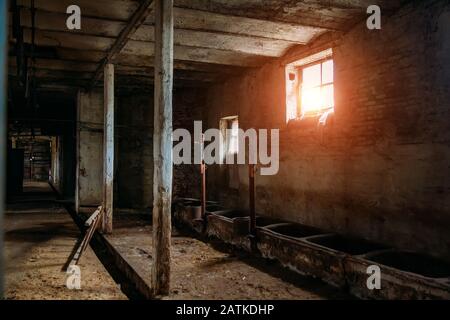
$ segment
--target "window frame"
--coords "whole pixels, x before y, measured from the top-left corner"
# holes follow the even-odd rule
[[[236,138],[236,146],[237,150],[233,150],[230,153],[230,148],[232,137],[233,122],[237,124],[237,135],[239,131],[239,115],[229,116],[220,118],[219,122],[219,126],[222,134],[222,142],[224,146],[223,155],[225,161],[226,156],[231,156],[235,157],[239,151],[239,142],[238,135]],[[230,136],[227,134],[229,129]]]
[[[332,61],[334,66],[334,60],[332,55],[331,57],[327,57],[304,65],[298,66],[295,69],[297,74],[298,80],[296,88],[297,104],[297,118],[308,117],[313,117],[321,115],[324,113],[334,109],[335,105],[332,107],[325,108],[315,111],[302,113],[302,102],[303,74],[303,70],[316,65],[320,65],[320,85],[311,88],[320,88],[322,91],[322,88],[333,84],[333,93],[334,91],[334,86],[335,82],[334,75],[334,67],[333,69],[333,81],[331,82],[323,83],[323,64],[329,61]]]

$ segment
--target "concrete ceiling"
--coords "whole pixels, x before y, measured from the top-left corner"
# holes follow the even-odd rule
[[[305,0],[301,1],[259,0],[175,0],[174,66],[175,70],[175,84],[206,83],[218,81],[231,74],[236,74],[247,68],[260,66],[271,59],[282,56],[287,50],[296,45],[305,45],[324,33],[345,31],[364,19],[367,7],[372,4],[379,4],[384,12],[390,12],[399,8],[405,0]],[[36,63],[36,76],[39,86],[64,86],[83,87],[87,85],[104,57],[139,6],[138,0],[35,0],[36,16],[36,35],[35,42],[38,47]],[[143,23],[130,37],[126,44],[114,59],[119,85],[130,86],[146,86],[151,84],[153,75],[154,18],[152,10]],[[24,28],[24,43],[31,43],[31,21],[30,0],[16,0],[20,8],[21,24]],[[70,30],[66,29],[67,7],[73,4],[80,6],[82,15],[81,30]],[[15,40],[10,36],[10,74],[13,78],[17,70],[14,52]]]

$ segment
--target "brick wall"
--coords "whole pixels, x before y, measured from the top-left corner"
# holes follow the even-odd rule
[[[148,94],[136,94],[122,95],[117,98],[116,117],[116,155],[115,178],[114,185],[116,197],[116,207],[131,209],[140,209],[151,208],[153,203],[153,96]]]
[[[328,230],[375,240],[406,249],[418,250],[447,258],[450,251],[450,113],[450,6],[447,1],[415,1],[390,17],[383,16],[382,31],[369,31],[362,22],[340,38],[324,35],[308,48],[300,47],[292,50],[284,57],[210,89],[208,97],[208,125],[216,128],[221,117],[238,113],[241,128],[280,128],[280,172],[275,176],[256,176],[257,212],[320,227]],[[284,64],[317,52],[326,47],[333,47],[335,66],[335,117],[328,127],[320,129],[314,124],[299,121],[286,125],[285,106]],[[230,205],[247,208],[247,168],[242,165],[239,169],[240,181],[240,193],[232,193],[224,185],[218,168],[209,168],[209,198],[217,198]]]
[[[120,208],[142,209],[151,208],[153,203],[153,126],[153,98],[152,94],[123,94],[118,97],[116,115],[116,159],[115,182],[116,206]],[[201,109],[205,102],[205,95],[202,89],[175,89],[173,100],[173,129],[183,128],[193,131],[193,120],[201,120]],[[173,197],[199,197],[200,181],[199,171],[196,166],[188,165],[176,165],[173,170]]]
[[[204,88],[190,88],[186,89],[174,89],[173,106],[174,113],[173,118],[173,129],[183,128],[188,130],[193,133],[195,120],[203,120],[203,115],[202,111],[206,104],[206,96]],[[199,198],[201,193],[201,184],[200,169],[198,165],[188,165],[183,164],[179,165],[174,165],[173,178],[173,198],[178,197],[192,197]]]

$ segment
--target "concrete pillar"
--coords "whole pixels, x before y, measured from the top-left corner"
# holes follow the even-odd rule
[[[103,203],[104,213],[102,223],[102,233],[112,233],[113,227],[113,198],[114,158],[114,64],[106,64],[104,70],[104,118],[103,151]]]
[[[153,254],[152,277],[152,285],[155,295],[168,294],[170,287],[170,256],[171,222],[172,164],[172,98],[173,76],[173,0],[155,0],[155,47],[154,106],[154,133],[153,137],[154,145],[154,192],[153,215]]]

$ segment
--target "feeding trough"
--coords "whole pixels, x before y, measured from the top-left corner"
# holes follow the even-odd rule
[[[345,261],[346,276],[349,287],[351,293],[361,298],[382,299],[450,299],[450,263],[428,256],[412,252],[393,250],[384,250],[359,256],[349,257]],[[367,286],[368,272],[367,274],[368,266],[378,265],[380,273],[380,289],[369,290]]]

